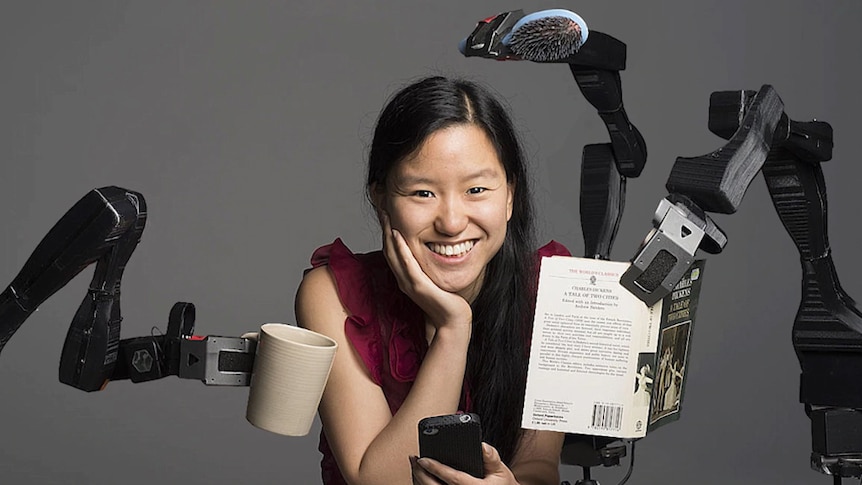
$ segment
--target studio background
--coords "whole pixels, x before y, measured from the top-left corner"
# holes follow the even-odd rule
[[[428,74],[464,75],[486,83],[508,100],[532,163],[542,240],[557,239],[579,255],[583,250],[577,209],[582,145],[608,141],[607,131],[564,65],[494,62],[460,56],[455,46],[482,18],[510,9],[568,8],[583,16],[591,28],[617,37],[628,45],[628,68],[621,73],[627,113],[645,137],[650,155],[642,177],[629,180],[626,208],[612,258],[628,261],[645,235],[675,157],[706,154],[724,143],[706,128],[709,93],[774,85],[794,120],[827,120],[835,130],[834,160],[823,164],[829,199],[829,235],[841,282],[851,297],[862,298],[859,211],[860,66],[862,5],[858,0],[812,1],[677,0],[661,2],[577,1],[510,3],[453,0],[349,2],[119,1],[51,2],[5,1],[0,18],[0,212],[0,285],[11,282],[42,237],[73,203],[92,189],[112,184],[144,193],[148,205],[148,224],[123,278],[123,338],[149,334],[154,325],[165,331],[170,305],[180,300],[197,306],[196,333],[237,336],[266,322],[293,322],[293,297],[312,250],[339,237],[358,253],[379,248],[378,229],[364,198],[364,163],[374,121],[386,98],[407,82]],[[319,483],[318,424],[306,438],[288,438],[258,430],[244,420],[247,388],[219,388],[173,377],[147,383],[113,382],[102,392],[86,393],[59,383],[56,371],[65,334],[92,275],[89,268],[40,307],[13,337],[0,355],[0,481],[10,484]],[[810,425],[798,400],[799,367],[789,337],[800,295],[799,256],[773,209],[761,176],[756,178],[736,215],[715,217],[730,239],[724,253],[708,257],[691,358],[682,419],[639,441],[632,484],[827,484],[832,480],[809,469]],[[617,484],[626,468],[594,470],[603,485]],[[576,481],[581,470],[563,466],[561,478]]]

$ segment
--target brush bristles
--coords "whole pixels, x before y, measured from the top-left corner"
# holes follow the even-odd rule
[[[582,35],[580,26],[574,21],[568,18],[559,16],[552,16],[538,19],[526,23],[512,33],[508,45],[513,52],[525,60],[543,62],[561,60],[576,54],[582,44],[581,39]]]

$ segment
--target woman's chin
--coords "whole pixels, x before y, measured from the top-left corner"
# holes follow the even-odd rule
[[[460,295],[469,301],[472,301],[472,299],[478,291],[478,276],[466,275],[462,277],[454,278],[450,275],[448,278],[434,277],[431,278],[434,283],[440,288],[447,292]]]

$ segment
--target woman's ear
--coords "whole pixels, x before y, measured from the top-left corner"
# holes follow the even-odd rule
[[[385,189],[376,183],[374,183],[368,186],[367,193],[368,197],[374,208],[378,218],[382,223],[382,213],[385,212]]]

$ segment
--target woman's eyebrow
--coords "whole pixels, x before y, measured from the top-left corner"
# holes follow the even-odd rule
[[[422,184],[432,184],[436,180],[422,175],[402,174],[397,177],[398,182],[405,185]],[[466,175],[461,179],[469,181],[477,179],[488,178],[492,179],[499,177],[500,173],[499,171],[492,168],[484,168]]]
[[[396,177],[396,180],[399,185],[428,185],[433,183],[434,181],[430,178],[419,175],[411,175],[400,175]]]
[[[471,180],[485,178],[496,178],[500,175],[499,171],[492,168],[484,168],[465,177],[464,180]]]

